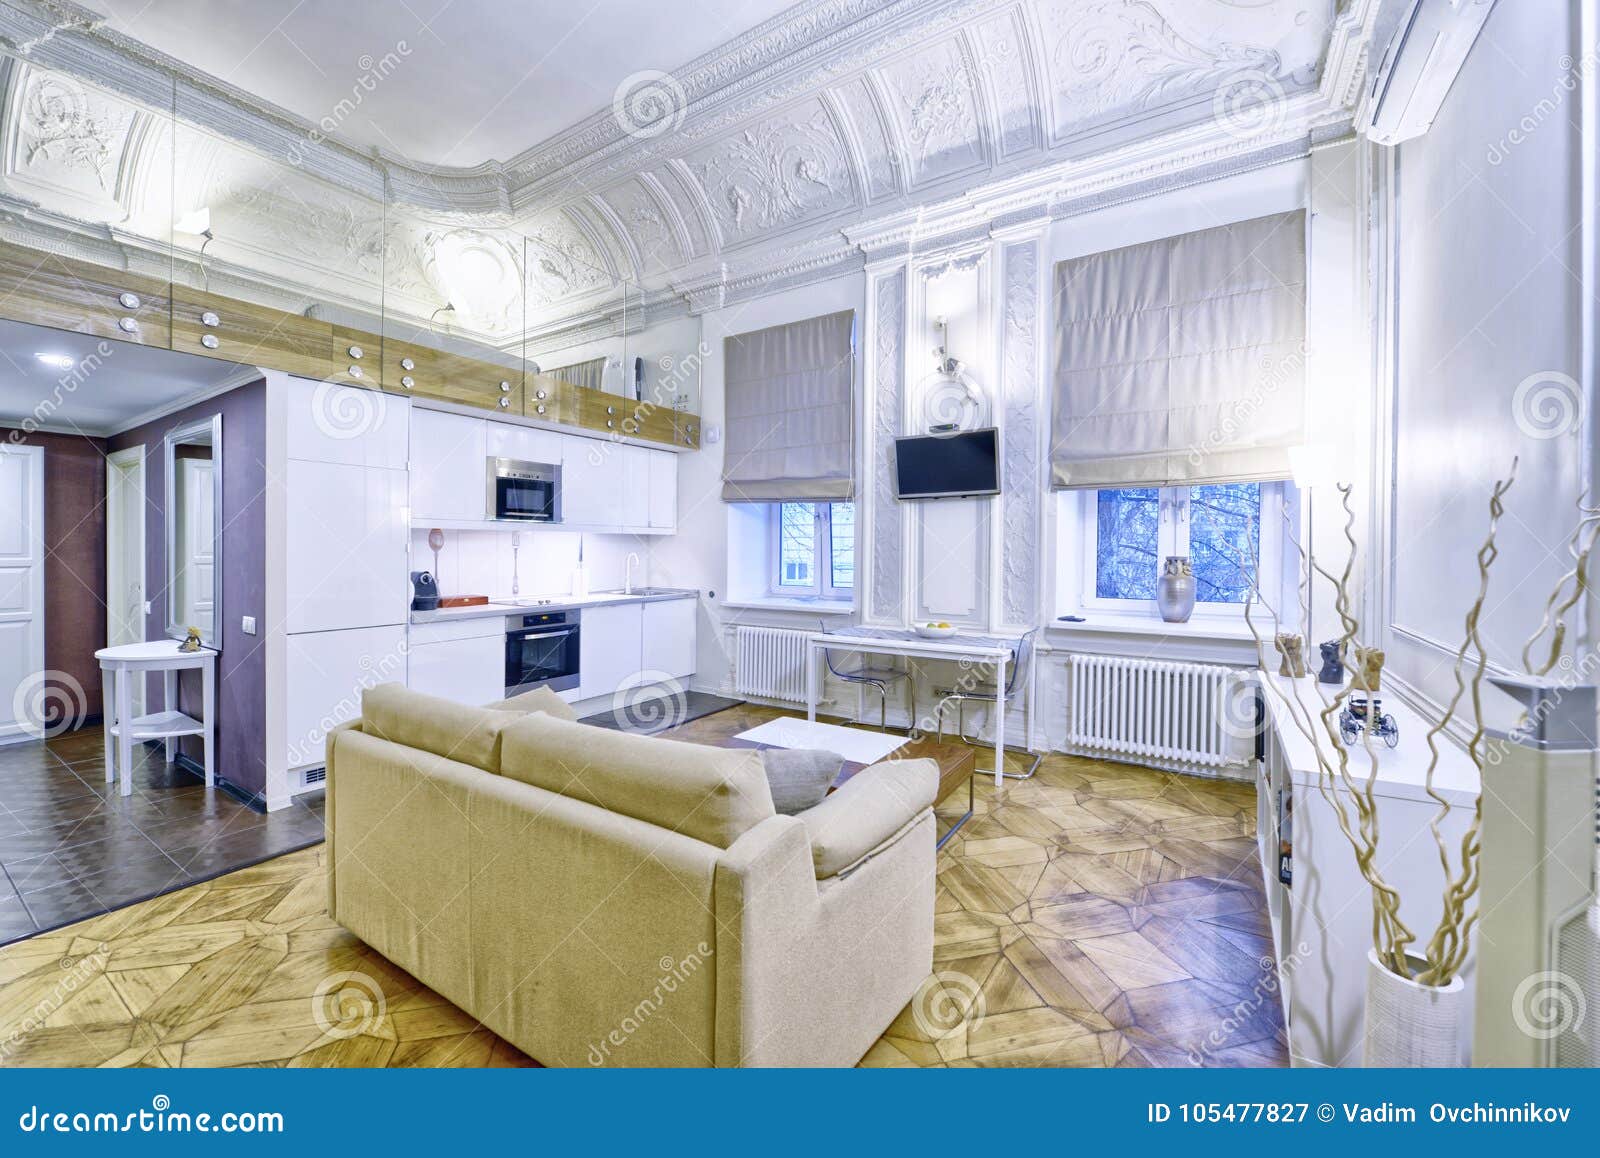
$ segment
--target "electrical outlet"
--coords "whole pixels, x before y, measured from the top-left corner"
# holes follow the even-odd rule
[[[245,634],[250,635],[254,635],[257,633],[256,618],[252,616],[242,616],[242,629]]]

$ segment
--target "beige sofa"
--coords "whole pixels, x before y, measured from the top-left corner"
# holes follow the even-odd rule
[[[856,1062],[909,1001],[932,967],[936,766],[929,760],[890,761],[860,773],[820,804],[795,817],[775,814],[759,752],[699,746],[596,728],[512,702],[510,710],[465,707],[386,684],[365,694],[362,719],[335,731],[328,741],[326,806],[330,912],[341,925],[538,1060],[550,1065],[847,1065]]]

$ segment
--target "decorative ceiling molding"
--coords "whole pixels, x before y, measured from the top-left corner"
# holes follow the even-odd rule
[[[9,0],[0,7],[0,45],[24,63],[4,73],[55,71],[134,103],[130,114],[36,79],[32,99],[6,80],[2,210],[7,233],[34,227],[47,241],[101,250],[113,264],[137,265],[159,247],[157,183],[140,171],[158,162],[165,114],[177,115],[164,155],[195,153],[198,138],[239,176],[216,192],[178,191],[231,223],[212,250],[231,278],[256,274],[282,296],[426,316],[451,297],[450,257],[511,284],[474,291],[477,336],[497,344],[604,326],[627,297],[629,319],[695,311],[1043,217],[1058,216],[1298,155],[1349,128],[1379,0],[1312,0],[1253,6],[1222,0],[811,0],[724,44],[661,81],[672,131],[626,124],[626,109],[604,111],[506,161],[447,169],[348,146],[315,125],[109,29],[97,14],[64,0]],[[284,196],[244,195],[254,159]]]

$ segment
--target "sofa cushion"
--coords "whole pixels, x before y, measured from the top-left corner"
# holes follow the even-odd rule
[[[494,773],[500,770],[501,732],[522,716],[468,705],[409,690],[399,683],[385,683],[364,691],[362,699],[362,732]]]
[[[500,769],[502,774],[553,792],[579,799],[725,849],[753,825],[776,814],[758,751],[713,748],[564,721],[542,713],[517,718],[505,731]]]
[[[484,705],[489,710],[523,713],[542,712],[566,720],[577,720],[577,712],[555,692],[547,687],[540,687],[531,691]]]
[[[921,816],[934,802],[940,777],[937,763],[930,759],[888,760],[859,772],[816,806],[797,815],[809,833],[816,879],[822,880],[851,870]]]
[[[818,749],[794,749],[773,748],[761,750],[764,768],[776,812],[791,816],[821,802],[843,766],[843,758],[836,753]]]

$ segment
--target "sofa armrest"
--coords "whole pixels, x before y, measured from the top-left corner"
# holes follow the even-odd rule
[[[342,735],[349,733],[359,733],[363,731],[362,720],[358,717],[333,727],[325,738],[325,759],[326,785],[324,795],[324,850],[328,892],[328,910],[330,917],[337,918],[337,903],[334,874],[335,859],[333,853],[335,812],[334,773],[337,743]]]
[[[909,829],[935,803],[940,768],[933,759],[885,761],[861,771],[818,804],[796,815],[809,834],[815,877],[822,880],[848,872]]]

